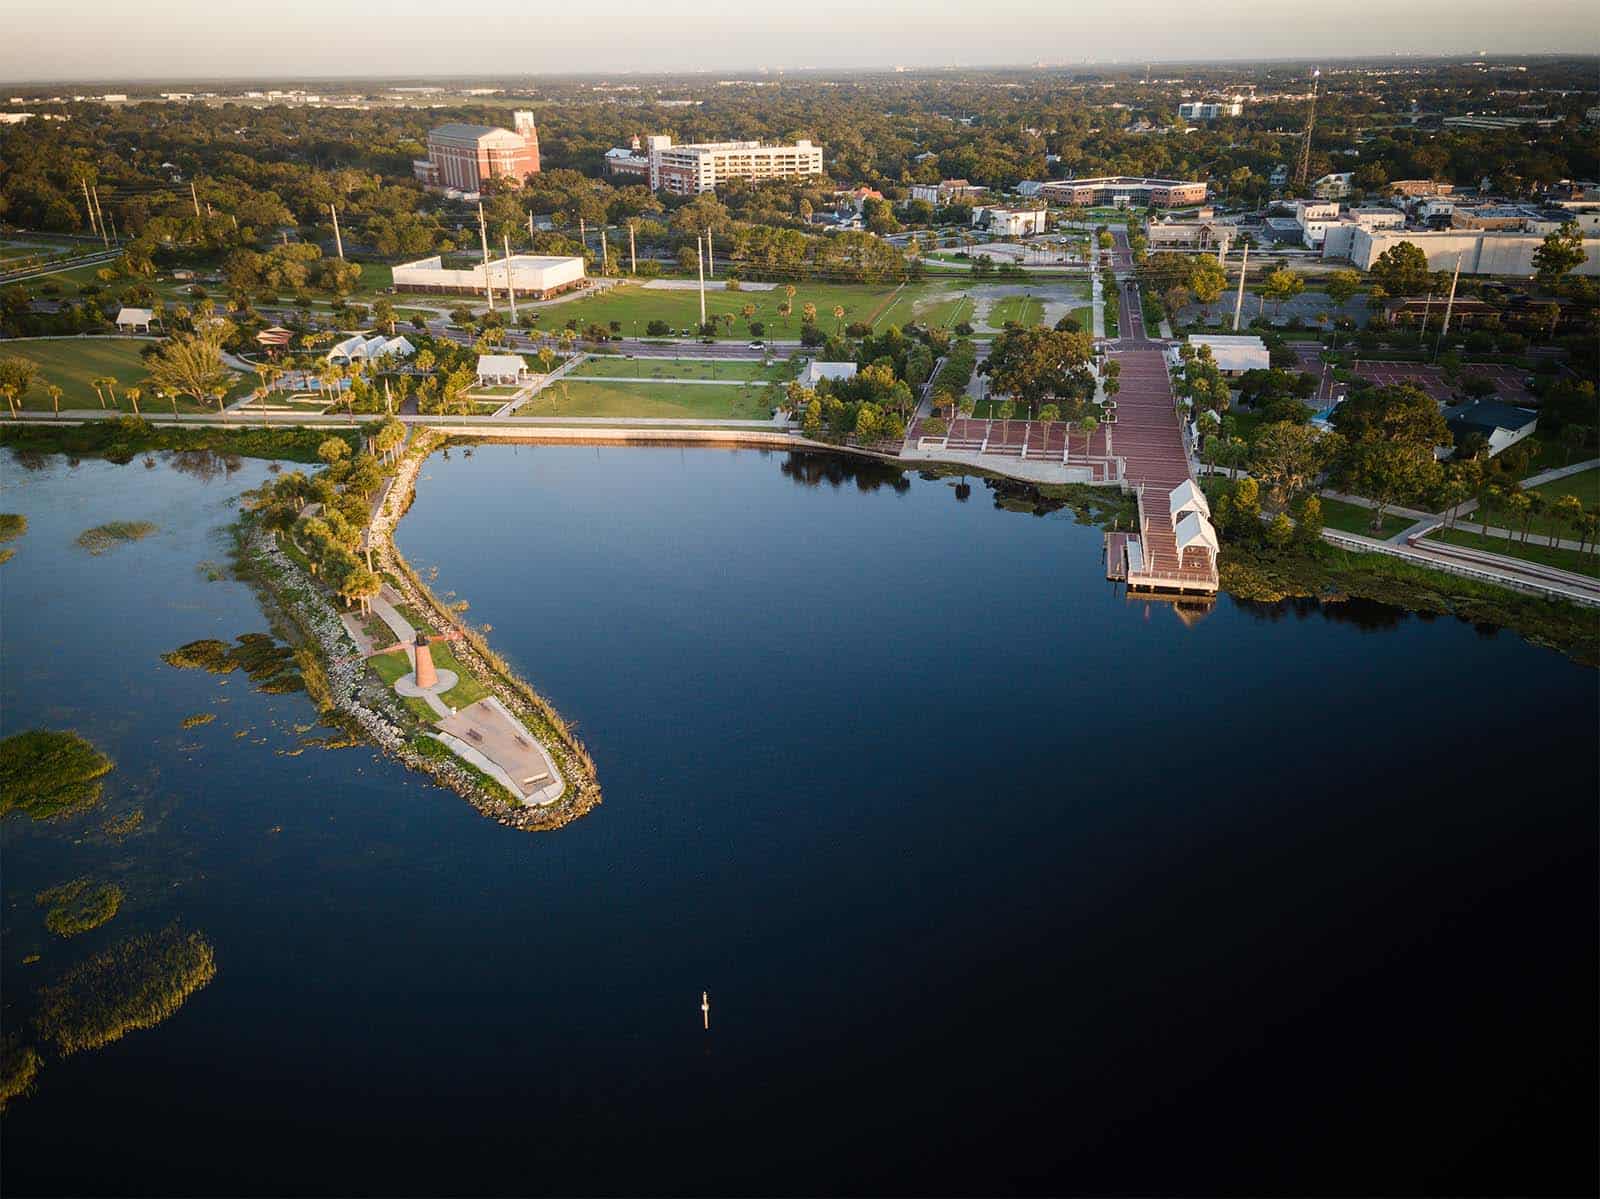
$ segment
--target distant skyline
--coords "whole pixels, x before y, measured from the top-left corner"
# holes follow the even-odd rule
[[[597,9],[484,0],[469,9],[399,0],[379,6],[288,0],[245,12],[216,0],[153,0],[137,8],[96,0],[71,5],[13,0],[0,44],[0,83],[115,80],[617,73],[1022,65],[1292,58],[1319,59],[1390,55],[1596,53],[1600,40],[1592,0],[1549,0],[1531,10],[1499,0],[1423,0],[1410,6],[1372,0],[1293,8],[1251,0],[1217,0],[1203,9],[1169,0],[1123,0],[1090,6],[1051,0],[998,0],[982,5],[936,0],[829,0],[721,12],[681,0],[620,0]]]

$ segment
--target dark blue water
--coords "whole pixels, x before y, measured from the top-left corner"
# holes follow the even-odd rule
[[[27,1016],[29,987],[80,947],[49,943],[31,894],[66,875],[120,868],[149,882],[104,934],[178,918],[216,943],[219,977],[163,1026],[44,1070],[38,1091],[0,1121],[5,1191],[590,1192],[1568,1193],[1596,1188],[1596,674],[1511,636],[1369,606],[1259,610],[1226,600],[1191,626],[1165,604],[1128,603],[1100,578],[1097,530],[995,509],[981,484],[964,504],[951,483],[859,477],[849,465],[750,452],[494,447],[432,459],[399,539],[411,560],[467,599],[500,648],[579,725],[600,767],[606,803],[556,835],[512,833],[363,749],[281,756],[310,705],[159,666],[157,655],[186,640],[260,629],[248,591],[194,571],[234,482],[93,464],[24,476],[7,463],[4,504],[35,522],[4,581],[4,711],[82,727],[119,758],[109,809],[139,790],[156,827],[122,846],[6,823],[4,983],[7,1027]],[[67,543],[85,525],[145,512],[194,511],[188,530],[88,560]],[[176,720],[224,696],[225,718],[181,735]],[[713,1002],[711,1033],[700,1030],[700,990]],[[53,532],[39,514],[78,504]]]

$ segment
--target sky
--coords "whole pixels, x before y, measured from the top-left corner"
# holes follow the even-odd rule
[[[6,0],[0,47],[0,84],[53,80],[195,80],[351,76],[733,71],[766,68],[877,68],[1276,58],[1310,59],[1389,54],[1600,52],[1600,26],[1592,0],[1381,0],[1342,0],[1332,5],[1253,0],[983,0],[795,0],[754,4],[708,4],[701,0],[615,0],[596,6],[515,0],[479,0],[467,6],[419,0],[356,4],[345,0],[279,0],[249,5],[230,0]]]

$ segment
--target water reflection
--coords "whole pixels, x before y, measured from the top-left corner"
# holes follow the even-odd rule
[[[801,486],[816,487],[825,483],[836,489],[853,480],[859,492],[874,492],[886,486],[899,494],[909,491],[911,483],[902,469],[880,461],[839,454],[790,452],[780,464],[780,472]]]

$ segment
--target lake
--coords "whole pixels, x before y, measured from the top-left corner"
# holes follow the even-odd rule
[[[1226,597],[1200,615],[1126,597],[1103,579],[1100,533],[1064,511],[1041,517],[998,510],[984,484],[897,476],[843,459],[701,449],[485,446],[431,458],[397,542],[579,729],[599,765],[604,805],[553,835],[512,832],[367,748],[295,752],[316,716],[304,695],[261,695],[243,678],[167,668],[159,655],[190,640],[266,630],[250,589],[200,568],[223,558],[235,497],[267,468],[5,461],[0,510],[27,513],[31,527],[2,573],[5,727],[76,727],[118,760],[99,810],[58,826],[8,817],[4,826],[4,1026],[23,1027],[37,987],[92,948],[178,920],[215,944],[218,977],[161,1026],[43,1068],[37,1089],[0,1120],[5,1193],[362,1192],[1165,1192],[1568,1193],[1596,1188],[1597,674],[1513,635],[1365,604],[1243,604]],[[35,892],[79,873],[118,879],[130,898],[110,925],[65,943],[44,930]],[[106,519],[152,520],[159,534],[91,558],[72,538]],[[120,844],[97,830],[136,803],[146,824]]]

